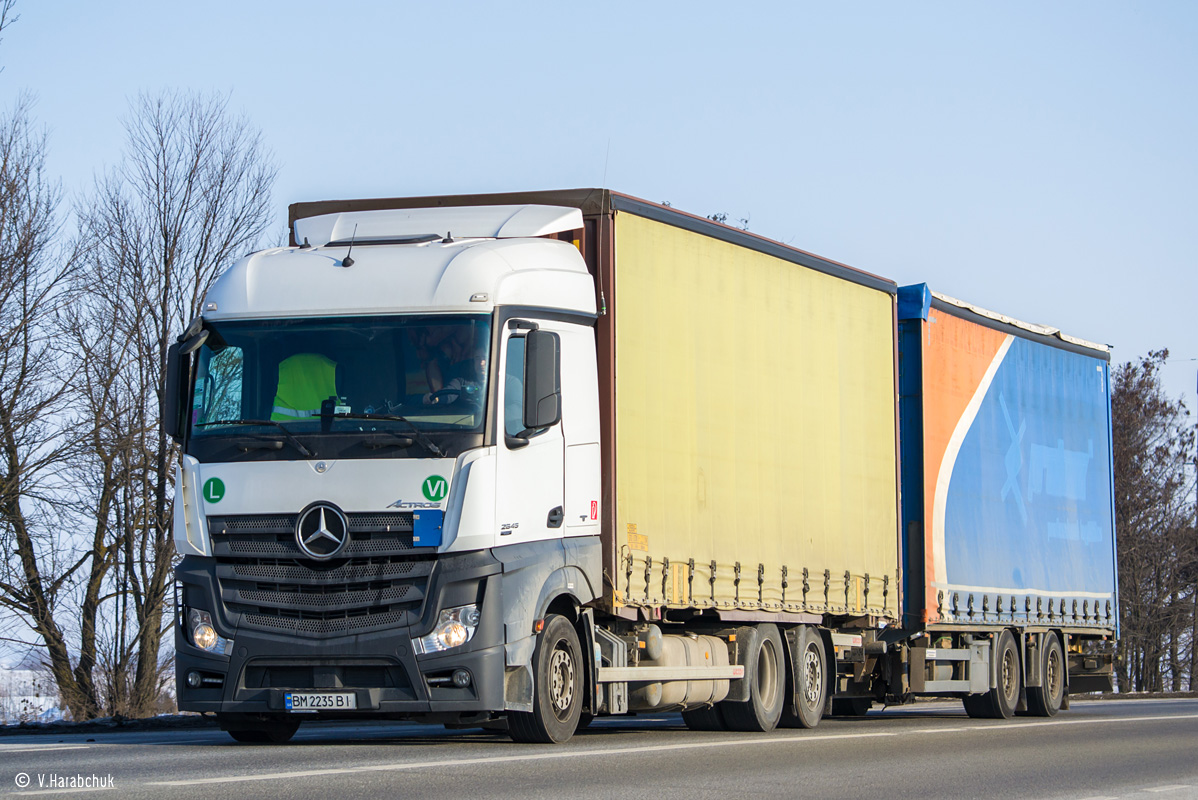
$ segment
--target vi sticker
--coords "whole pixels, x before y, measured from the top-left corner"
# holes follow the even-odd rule
[[[428,501],[437,502],[445,500],[448,486],[447,482],[442,476],[435,475],[427,477],[422,486],[422,491],[424,496]]]

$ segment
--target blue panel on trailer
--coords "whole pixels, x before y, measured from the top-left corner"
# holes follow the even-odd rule
[[[897,294],[897,315],[899,320],[926,320],[929,315],[932,298],[932,293],[926,283],[899,287]]]
[[[1022,594],[1026,592],[1113,599],[1115,584],[1107,362],[1015,337],[1001,362],[952,463],[944,514],[946,583],[949,590]]]
[[[902,580],[902,609],[904,625],[918,625],[922,620],[925,575],[922,521],[924,517],[923,467],[922,364],[922,322],[917,318],[898,322],[900,455],[901,495],[901,530],[900,535],[903,573]]]

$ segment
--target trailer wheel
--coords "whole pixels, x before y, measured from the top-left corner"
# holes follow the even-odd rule
[[[1021,684],[1019,654],[1013,637],[1009,631],[1004,630],[997,639],[996,650],[998,685],[985,694],[970,695],[963,698],[963,704],[968,716],[975,718],[1009,719],[1014,715],[1014,711],[1019,699]]]
[[[828,680],[827,657],[823,640],[817,629],[804,625],[798,638],[798,651],[794,660],[795,680],[795,702],[797,713],[791,712],[788,704],[782,716],[782,726],[789,728],[814,728],[819,722],[826,706]]]
[[[1063,651],[1057,635],[1051,632],[1045,635],[1041,668],[1042,687],[1028,687],[1027,692],[1028,710],[1032,715],[1047,717],[1055,716],[1062,707],[1065,691],[1065,667]]]
[[[713,706],[705,706],[686,710],[682,712],[682,717],[688,729],[699,731],[724,731],[728,729],[721,712],[720,704]]]
[[[722,717],[729,730],[767,732],[777,727],[785,705],[784,679],[785,675],[782,640],[777,626],[773,624],[758,625],[757,646],[746,658],[744,679],[749,681],[750,695],[748,700],[741,702],[725,701],[720,704]]]
[[[567,741],[576,731],[582,711],[583,699],[583,663],[578,636],[568,619],[560,615],[551,615],[546,618],[544,628],[538,637],[533,656],[533,673],[534,677],[533,708],[531,712],[508,711],[509,735],[515,742],[534,743],[561,743]]]

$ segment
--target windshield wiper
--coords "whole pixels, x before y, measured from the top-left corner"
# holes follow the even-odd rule
[[[413,436],[417,443],[436,456],[444,458],[446,454],[441,448],[404,416],[392,414],[379,414],[359,412],[342,412],[331,415],[335,418],[371,420],[396,421],[403,422],[411,429]]]
[[[194,427],[204,427],[222,425],[264,425],[276,427],[306,458],[312,458],[316,455],[279,422],[272,420],[242,419],[221,420],[198,423]]]

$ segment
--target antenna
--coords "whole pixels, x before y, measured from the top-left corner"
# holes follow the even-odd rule
[[[354,242],[356,238],[356,231],[358,226],[356,223],[352,235],[349,247],[346,257],[342,261],[342,267],[352,267],[355,262],[350,256]]]
[[[605,161],[602,181],[600,185],[600,189],[606,186],[606,177],[610,152],[610,137],[608,137],[605,155]]]

